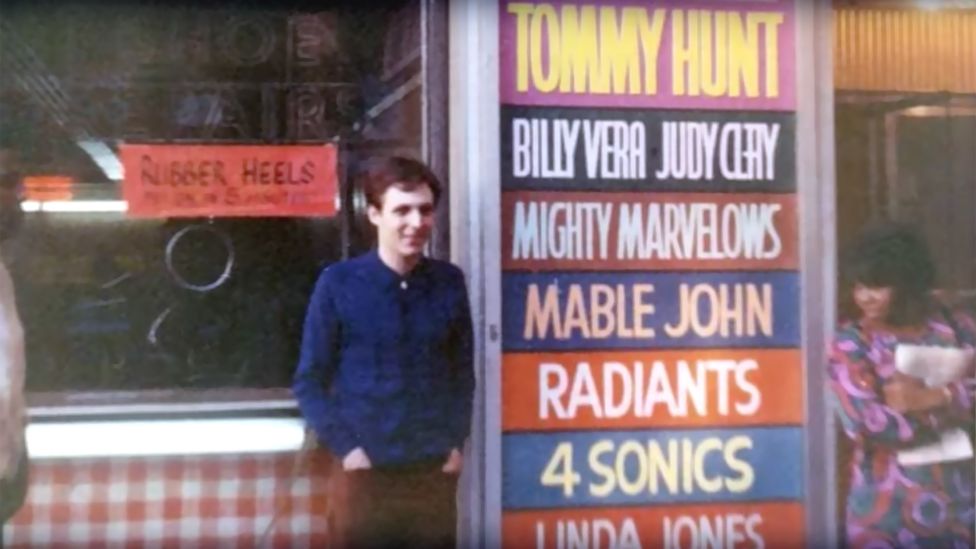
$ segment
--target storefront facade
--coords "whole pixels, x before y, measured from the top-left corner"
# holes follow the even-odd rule
[[[115,543],[317,546],[328,542],[330,491],[325,455],[310,449],[287,388],[305,299],[318,268],[370,247],[354,179],[373,154],[402,153],[426,160],[449,184],[431,254],[460,264],[467,276],[475,326],[478,391],[459,497],[461,547],[724,547],[835,546],[839,529],[837,439],[824,379],[825,347],[837,318],[836,252],[857,221],[854,186],[838,187],[834,156],[845,158],[835,126],[835,81],[852,95],[892,89],[850,64],[860,22],[842,6],[799,0],[660,2],[437,2],[420,0],[359,12],[357,8],[214,12],[172,30],[183,55],[225,60],[196,70],[233,66],[208,86],[178,71],[173,126],[143,117],[141,139],[101,132],[125,167],[125,146],[196,147],[227,161],[235,154],[214,147],[255,146],[266,161],[309,159],[332,165],[333,203],[272,216],[150,210],[109,213],[58,214],[46,204],[101,199],[76,183],[68,199],[35,198],[36,209],[15,249],[31,292],[25,317],[75,319],[81,328],[34,340],[47,365],[33,366],[31,449],[34,455],[31,497],[5,534],[12,546]],[[100,257],[86,244],[103,238],[96,227],[112,224],[127,235]],[[79,256],[64,280],[52,280],[38,250],[54,257]],[[84,362],[104,367],[68,375],[65,366],[92,349],[115,353]],[[864,186],[873,203],[895,204],[888,181]],[[46,305],[48,287],[99,290]],[[120,323],[98,316],[120,300],[138,303]],[[143,285],[127,294],[110,293],[143,273]],[[195,245],[179,264],[179,244],[189,233]],[[124,185],[105,172],[99,194]],[[24,76],[17,83],[30,94],[41,81]],[[127,378],[122,364],[137,364],[144,375]],[[960,267],[956,285],[976,284]],[[39,194],[57,186],[49,178],[37,184]]]
[[[10,546],[158,545],[319,546],[328,541],[330,507],[328,463],[323,451],[312,448],[290,392],[306,303],[317,273],[328,264],[369,250],[373,241],[356,181],[375,155],[398,154],[425,159],[440,176],[446,176],[446,8],[435,2],[253,4],[230,1],[211,6],[81,1],[48,6],[24,2],[5,3],[1,44],[4,63],[0,127],[22,180],[25,222],[4,255],[14,277],[27,336],[31,488],[27,503],[3,532]],[[430,253],[445,258],[448,235],[446,221],[434,236]]]

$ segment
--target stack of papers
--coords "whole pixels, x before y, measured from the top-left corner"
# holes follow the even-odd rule
[[[923,380],[928,387],[936,388],[945,386],[952,382],[966,378],[974,363],[974,349],[967,349],[899,344],[896,349],[895,358],[897,370],[907,375]],[[898,462],[904,466],[917,466],[943,462],[970,459],[974,456],[973,445],[968,433],[962,429],[957,428],[944,431],[937,442],[898,451]]]

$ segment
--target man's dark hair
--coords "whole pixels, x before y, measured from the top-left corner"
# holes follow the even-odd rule
[[[363,180],[363,190],[368,204],[378,208],[382,208],[382,198],[388,188],[395,185],[410,190],[426,184],[432,192],[435,206],[438,204],[442,191],[441,183],[431,170],[423,163],[413,159],[397,156],[391,156],[380,161],[369,172]]]
[[[932,310],[933,302],[931,294],[936,278],[936,268],[925,240],[913,226],[899,223],[886,223],[871,227],[864,231],[846,253],[843,259],[842,272],[849,299],[850,289],[857,283],[870,287],[889,287],[893,289],[892,302],[887,323],[898,326],[908,326],[921,323]]]

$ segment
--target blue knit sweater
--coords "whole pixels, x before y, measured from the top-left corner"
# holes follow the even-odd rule
[[[374,466],[404,464],[447,456],[452,448],[460,449],[469,432],[474,384],[471,318],[463,273],[451,263],[425,258],[404,277],[386,266],[375,251],[331,266],[320,274],[308,308],[299,362],[293,387],[300,409],[321,442],[340,458],[358,446],[363,448]]]

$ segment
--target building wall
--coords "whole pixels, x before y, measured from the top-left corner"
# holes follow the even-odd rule
[[[836,89],[887,92],[900,91],[976,93],[976,9],[962,10],[932,10],[880,8],[839,7],[834,10],[834,57]]]

